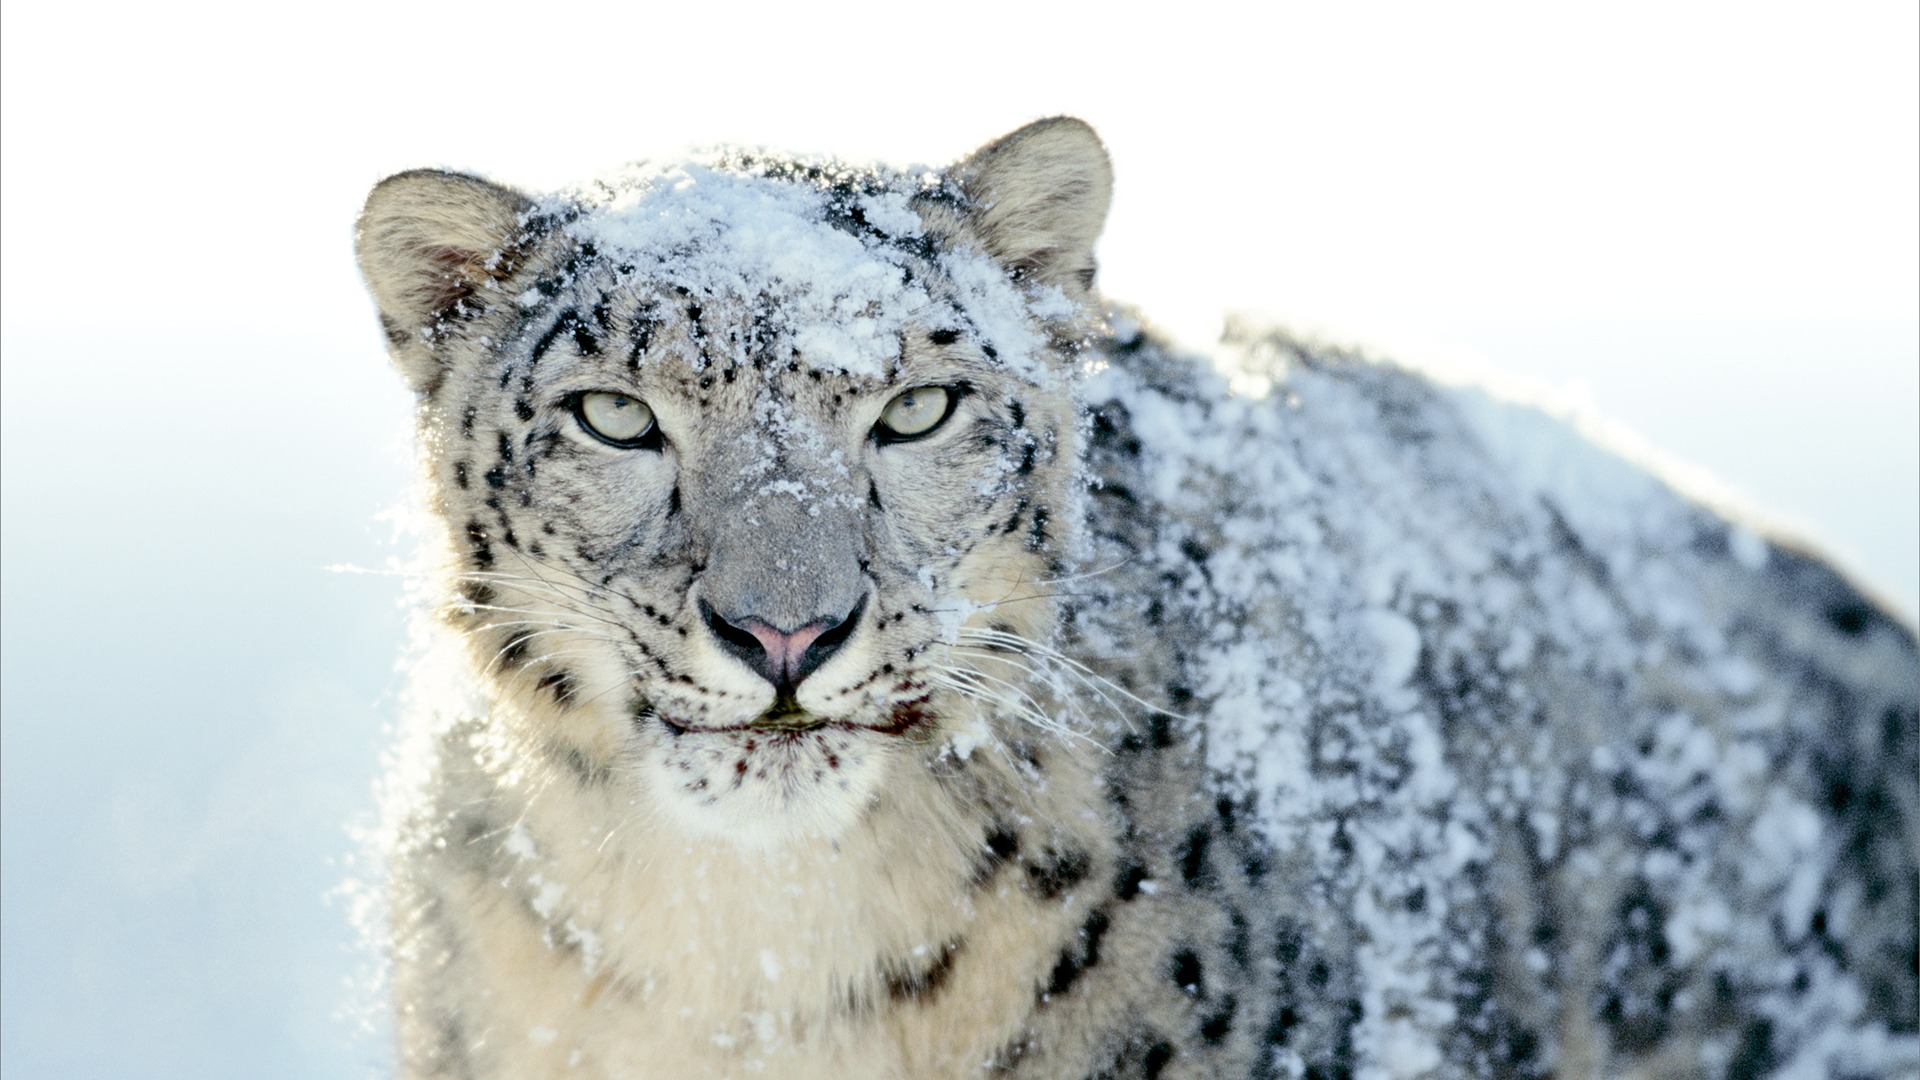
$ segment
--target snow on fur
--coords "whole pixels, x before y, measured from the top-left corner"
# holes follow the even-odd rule
[[[685,289],[690,295],[751,302],[763,324],[787,337],[798,361],[818,369],[879,378],[898,357],[900,337],[911,323],[925,321],[936,308],[914,263],[930,254],[910,198],[948,183],[939,174],[922,171],[895,176],[826,162],[797,169],[736,154],[718,156],[712,164],[638,165],[544,204],[543,212],[573,218],[566,228],[573,237],[630,264],[635,277],[654,289]],[[1058,289],[1021,290],[993,261],[977,251],[944,249],[936,256],[972,329],[1009,367],[1034,379],[1046,376],[1035,356],[1045,341],[1033,328],[1033,319],[1066,319],[1075,314]]]
[[[1096,444],[1094,482],[1167,510],[1138,579],[1175,582],[1168,639],[1182,642],[1207,762],[1229,791],[1250,802],[1280,869],[1274,900],[1351,960],[1357,1076],[1472,1076],[1557,1065],[1553,1049],[1529,1063],[1500,1058],[1501,1017],[1486,988],[1521,975],[1539,981],[1537,1015],[1517,1019],[1566,1032],[1555,1012],[1571,1005],[1613,1019],[1612,1050],[1634,1051],[1632,1031],[1701,1030],[1696,1051],[1668,1067],[1711,1075],[1912,1076],[1920,1058],[1913,1032],[1913,824],[1915,659],[1910,631],[1874,615],[1832,573],[1707,512],[1562,421],[1474,386],[1443,388],[1411,372],[1272,333],[1240,333],[1233,360],[1274,384],[1264,399],[1240,396],[1196,358],[1172,356],[1119,320],[1122,337],[1083,388],[1098,422],[1139,440],[1130,455]],[[1088,625],[1090,652],[1127,653],[1138,607],[1115,595]],[[1276,1049],[1283,1075],[1301,1075],[1324,1046]],[[1335,994],[1304,1004],[1340,1031],[1345,1000]],[[1827,644],[1848,631],[1871,638],[1870,661]],[[1746,1025],[1714,1034],[1707,1017],[1733,1006],[1747,1011]],[[1578,1046],[1560,1046],[1558,1067],[1582,1075]],[[1518,882],[1514,861],[1533,865],[1543,881]],[[1846,934],[1879,942],[1871,948],[1836,949]],[[1821,620],[1868,619],[1837,634]]]

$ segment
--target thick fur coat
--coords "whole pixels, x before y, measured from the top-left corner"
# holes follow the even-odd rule
[[[391,854],[393,958],[402,1072],[409,1077],[1652,1077],[1913,1075],[1916,1066],[1916,653],[1913,635],[1815,560],[1714,515],[1543,414],[1278,334],[1247,334],[1231,346],[1273,389],[1238,397],[1203,362],[1173,354],[1093,292],[1093,251],[1112,186],[1105,152],[1085,124],[1062,118],[1025,127],[944,171],[896,171],[745,155],[635,172],[540,200],[458,173],[403,173],[377,186],[360,221],[359,258],[418,412],[429,503],[447,538],[439,616],[466,651],[465,700],[422,717],[428,751]]]

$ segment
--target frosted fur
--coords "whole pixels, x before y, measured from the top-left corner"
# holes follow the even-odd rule
[[[1814,559],[1714,515],[1551,415],[1271,330],[1237,330],[1227,358],[1272,389],[1248,398],[1092,292],[1093,247],[1112,187],[1105,152],[1086,125],[1064,118],[1032,124],[944,170],[886,170],[741,153],[636,169],[572,193],[535,199],[458,174],[407,173],[375,189],[361,222],[360,256],[403,373],[416,390],[429,505],[446,529],[441,631],[465,656],[440,686],[426,677],[393,840],[393,963],[403,1075],[461,1077],[1891,1077],[1920,1071],[1915,1033],[1916,659],[1914,636]],[[646,401],[658,431],[614,446],[582,424],[576,402],[593,391]],[[949,417],[914,439],[888,436],[881,417],[902,390],[949,391]],[[785,637],[829,641],[798,671],[766,660]]]

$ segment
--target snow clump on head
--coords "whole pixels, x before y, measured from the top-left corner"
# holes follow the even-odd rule
[[[1074,307],[1057,287],[1020,288],[992,258],[972,249],[946,247],[929,234],[913,204],[918,197],[949,201],[961,196],[944,175],[922,168],[896,174],[841,165],[726,155],[705,163],[640,164],[542,202],[530,214],[561,219],[567,235],[614,266],[631,286],[665,301],[670,293],[747,305],[755,322],[792,346],[801,362],[815,369],[883,379],[900,357],[900,341],[910,327],[969,330],[1013,373],[1036,382],[1048,376],[1039,354],[1048,340],[1034,325],[1073,317]]]

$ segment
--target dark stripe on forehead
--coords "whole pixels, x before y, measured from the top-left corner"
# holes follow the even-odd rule
[[[630,367],[637,368],[643,355],[650,347],[653,334],[659,323],[648,311],[643,309],[635,314],[630,327],[627,348],[627,356]]]
[[[585,322],[575,316],[571,326],[573,341],[577,354],[584,356],[597,356],[601,350],[601,340]]]
[[[569,330],[578,323],[578,309],[568,308],[560,313],[534,343],[529,352],[529,361],[536,364],[551,347],[561,333]]]

